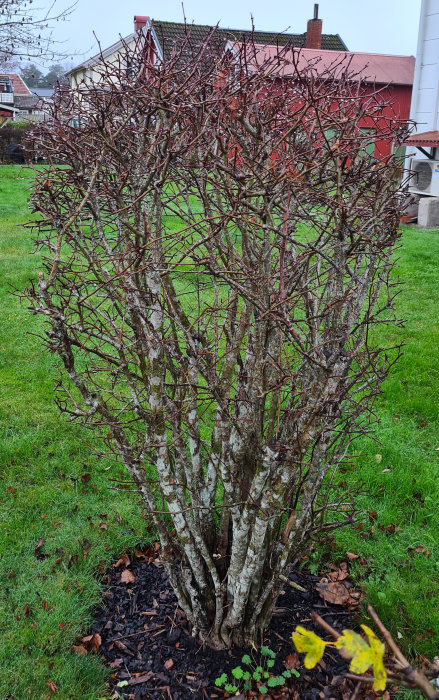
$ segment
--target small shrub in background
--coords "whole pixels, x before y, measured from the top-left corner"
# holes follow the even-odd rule
[[[16,122],[10,122],[5,126],[0,129],[0,162],[7,163],[24,163],[29,157],[26,151],[26,144],[34,127],[34,125],[25,120],[21,120]]]

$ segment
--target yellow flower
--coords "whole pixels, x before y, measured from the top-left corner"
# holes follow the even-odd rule
[[[298,625],[292,635],[292,639],[298,652],[306,654],[304,661],[305,668],[312,669],[322,658],[325,650],[325,647],[328,643],[323,640],[314,633]]]
[[[352,659],[350,666],[350,671],[357,674],[365,673],[372,665],[375,681],[372,688],[377,691],[385,690],[387,677],[383,661],[385,647],[370,628],[365,625],[361,625],[368,639],[369,644],[358,634],[350,630],[343,630],[343,634],[337,640],[335,646],[347,656]]]

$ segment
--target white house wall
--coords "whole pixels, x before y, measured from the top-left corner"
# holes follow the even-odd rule
[[[411,110],[410,116],[417,124],[417,133],[439,129],[439,0],[422,0],[418,41]]]
[[[99,83],[100,79],[99,67],[103,65],[99,58],[92,65],[80,67],[71,71],[70,76],[70,83],[72,88],[81,87],[83,88],[89,85]],[[105,63],[109,65],[119,64],[123,59],[124,48],[120,46],[111,53],[107,53],[105,56]],[[129,49],[134,49],[137,40],[134,37],[131,41],[127,41],[126,44]]]

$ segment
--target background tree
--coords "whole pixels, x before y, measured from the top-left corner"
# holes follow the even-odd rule
[[[68,81],[66,74],[70,67],[69,63],[61,63],[53,64],[45,74],[34,63],[30,63],[18,68],[19,71],[27,86],[30,87],[50,88],[55,87],[57,83],[66,84]]]
[[[66,64],[57,63],[50,66],[48,72],[41,78],[40,83],[40,87],[47,87],[45,88],[55,87],[58,83],[63,84],[67,84],[68,80],[65,75],[68,69]]]
[[[28,87],[41,87],[41,81],[43,80],[44,76],[43,72],[33,63],[28,63],[20,68],[20,73],[23,79]]]
[[[29,59],[38,59],[42,61],[52,61],[57,57],[63,56],[62,44],[54,39],[53,28],[56,23],[67,19],[75,7],[75,2],[67,6],[61,7],[55,2],[50,3],[46,8],[36,5],[30,0],[0,0],[0,58],[4,64],[18,61],[24,58]]]
[[[355,518],[351,494],[346,494],[336,475],[353,439],[371,428],[371,406],[391,363],[388,352],[374,342],[373,326],[394,321],[389,273],[399,222],[398,163],[393,155],[378,162],[366,155],[373,125],[398,145],[404,138],[399,121],[383,117],[384,98],[379,92],[362,99],[355,76],[318,74],[314,64],[299,72],[296,53],[285,48],[260,67],[254,47],[245,46],[231,59],[208,54],[214,41],[193,49],[189,38],[169,62],[151,66],[143,60],[149,48],[139,44],[115,65],[102,63],[99,78],[53,106],[52,120],[40,126],[35,144],[50,166],[37,172],[33,201],[39,245],[44,251],[44,271],[27,293],[32,309],[47,320],[46,347],[60,358],[66,370],[57,389],[61,409],[103,435],[137,487],[143,507],[153,517],[162,545],[162,559],[180,604],[200,638],[217,648],[250,642],[269,621],[283,576],[302,555],[312,539]],[[286,65],[292,77],[280,77]],[[60,159],[67,168],[50,165]],[[367,115],[368,131],[360,129]]]

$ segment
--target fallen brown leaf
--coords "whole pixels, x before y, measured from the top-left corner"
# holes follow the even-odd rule
[[[419,545],[415,547],[409,547],[408,550],[412,557],[414,552],[421,553],[425,554],[428,558],[429,557],[431,553],[425,546]]]
[[[156,542],[152,545],[148,545],[141,547],[136,547],[134,551],[136,558],[147,561],[150,563],[159,556],[160,544]]]
[[[422,553],[426,553],[428,557],[429,555],[430,557],[430,552],[425,546],[419,545],[415,548],[416,553],[417,552]]]
[[[85,557],[88,553],[90,551],[91,547],[90,543],[86,537],[84,537],[81,544],[82,544],[83,550],[83,556]]]
[[[354,553],[348,552],[346,552],[346,556],[348,560],[355,560],[359,558],[359,555]]]
[[[326,601],[335,604],[350,608],[356,607],[358,604],[361,597],[361,593],[352,589],[352,588],[348,582],[338,581],[330,581],[324,576],[319,582],[316,587],[321,597]]]
[[[91,478],[91,474],[89,473],[85,473],[81,475],[81,480],[84,484],[85,483],[89,482]]]
[[[102,642],[100,634],[95,633],[94,634],[85,636],[81,640],[82,644],[86,647],[87,650],[92,652],[97,653],[101,645]]]
[[[151,671],[148,671],[146,674],[140,675],[136,677],[132,678],[128,681],[128,686],[132,686],[144,683],[148,681],[155,674]]]
[[[328,602],[340,605],[347,605],[350,598],[349,592],[342,582],[335,582],[322,579],[317,585],[316,587],[321,597]]]
[[[347,562],[341,562],[340,567],[333,567],[333,571],[327,574],[328,578],[332,581],[342,581],[349,576],[348,567]]]
[[[113,568],[117,568],[122,565],[126,566],[127,567],[131,564],[130,559],[128,555],[127,554],[123,554],[113,566]]]
[[[129,569],[125,569],[122,573],[120,579],[121,582],[124,583],[129,584],[127,583],[132,583],[135,581],[135,577]]]
[[[292,653],[285,658],[284,662],[283,662],[286,669],[289,670],[298,668],[300,663],[298,655],[296,653]]]
[[[58,689],[56,685],[51,681],[46,681],[46,684],[52,692],[53,694],[57,694],[58,693]]]
[[[76,653],[80,655],[86,655],[87,653],[87,649],[82,645],[73,645],[72,650],[73,648],[74,653]]]
[[[112,668],[119,668],[123,663],[123,659],[121,658],[116,658],[114,661],[109,664],[109,667]]]

